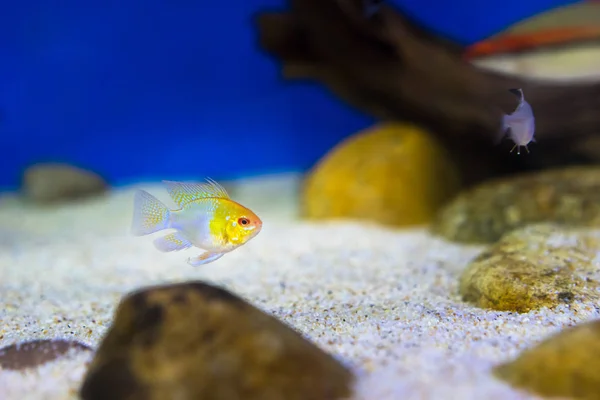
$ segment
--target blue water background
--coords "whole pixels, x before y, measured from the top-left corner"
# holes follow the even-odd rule
[[[284,1],[266,0],[197,1],[185,0],[158,1],[154,0],[22,0],[3,3],[0,20],[0,188],[18,187],[21,172],[29,164],[41,161],[60,161],[73,163],[99,172],[115,185],[136,181],[158,179],[231,178],[270,172],[305,170],[341,139],[374,123],[372,118],[344,104],[318,84],[286,82],[280,78],[278,62],[259,50],[253,16],[257,10],[285,8]],[[462,43],[469,44],[487,37],[518,21],[549,9],[576,2],[561,0],[506,0],[468,1],[398,0],[394,2],[427,27]]]

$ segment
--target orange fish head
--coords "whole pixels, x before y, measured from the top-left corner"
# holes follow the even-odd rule
[[[251,210],[247,210],[251,212],[246,213],[238,218],[237,224],[242,231],[250,233],[253,235],[255,235],[259,233],[262,227],[262,220],[255,214]]]
[[[227,228],[227,235],[230,241],[235,244],[243,244],[256,236],[262,230],[262,220],[252,211],[242,206],[238,207],[230,218],[230,223]]]

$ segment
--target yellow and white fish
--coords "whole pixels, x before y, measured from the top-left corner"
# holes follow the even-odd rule
[[[189,265],[198,266],[212,262],[249,241],[259,233],[262,227],[262,220],[251,210],[232,200],[224,188],[209,178],[206,183],[186,183],[170,181],[163,181],[170,196],[180,208],[176,210],[171,210],[149,193],[140,189],[135,193],[132,227],[132,233],[138,237],[167,229],[174,229],[176,231],[154,240],[154,246],[161,252],[179,251],[194,246],[205,251],[201,254],[188,259]]]

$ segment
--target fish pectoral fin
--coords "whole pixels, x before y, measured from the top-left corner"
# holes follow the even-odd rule
[[[154,244],[155,248],[162,252],[170,252],[183,250],[188,248],[192,246],[192,243],[183,235],[179,232],[174,232],[162,237],[160,237],[154,240]]]
[[[216,253],[206,252],[197,256],[188,258],[188,262],[189,264],[195,267],[202,265],[208,264],[209,263],[215,261],[220,258],[225,254],[223,253]]]

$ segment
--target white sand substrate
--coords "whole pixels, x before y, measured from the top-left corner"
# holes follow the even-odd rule
[[[125,293],[149,285],[200,279],[223,286],[288,323],[355,370],[358,376],[355,400],[420,399],[532,399],[536,397],[515,390],[488,374],[493,365],[516,356],[522,350],[562,328],[599,316],[596,308],[576,303],[556,310],[518,314],[482,310],[462,302],[456,291],[459,273],[483,247],[462,246],[429,236],[424,229],[394,230],[358,222],[307,223],[297,219],[297,176],[249,180],[232,193],[235,199],[253,208],[264,221],[263,230],[253,241],[213,263],[195,269],[184,261],[197,250],[166,254],[157,252],[151,242],[154,236],[140,238],[128,235],[134,187],[117,189],[105,197],[73,205],[34,209],[9,196],[0,198],[0,346],[37,338],[73,338],[95,347],[109,327],[116,304]],[[91,352],[61,359],[25,373],[0,370],[0,399],[8,400],[77,398],[77,390]],[[164,200],[169,199],[162,185],[140,185]]]

